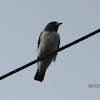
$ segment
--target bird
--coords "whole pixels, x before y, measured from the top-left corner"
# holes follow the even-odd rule
[[[53,52],[59,48],[60,44],[60,36],[58,32],[57,33],[59,26],[63,23],[59,23],[55,21],[51,21],[53,22],[48,23],[44,29],[43,33],[42,31],[41,33],[38,40],[37,56],[37,59],[44,56],[45,55],[49,54],[49,53]],[[53,60],[55,62],[57,54],[57,53],[49,57],[38,62],[37,65],[38,69],[37,67],[37,71],[34,77],[35,80],[42,82],[44,79],[45,74],[47,69]]]

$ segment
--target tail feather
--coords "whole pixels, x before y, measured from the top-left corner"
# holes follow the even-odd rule
[[[45,71],[43,75],[39,75],[38,71],[38,69],[34,78],[36,80],[42,82],[44,78],[45,74]]]

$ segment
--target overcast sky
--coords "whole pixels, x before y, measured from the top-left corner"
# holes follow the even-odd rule
[[[60,47],[67,44],[83,36],[100,28],[100,0],[0,0],[0,76],[5,74],[30,62],[37,58],[37,42],[40,34],[48,23],[52,21],[62,22],[63,24],[60,26],[58,31],[60,35],[61,41]],[[0,100],[100,100],[100,88],[88,88],[88,84],[100,84],[100,33],[94,36],[71,47],[60,52],[57,57],[56,62],[51,64],[46,73],[44,81],[42,83],[34,80],[34,76],[36,72],[37,68],[37,63],[3,80],[0,80]]]

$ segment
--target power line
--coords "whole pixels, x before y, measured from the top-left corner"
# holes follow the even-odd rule
[[[39,61],[40,61],[54,54],[56,54],[56,53],[61,51],[76,44],[94,35],[100,32],[100,29],[97,30],[93,32],[91,32],[91,33],[76,40],[60,48],[53,52],[52,52],[49,54],[39,58],[33,61],[28,63],[28,64],[23,65],[23,66],[16,69],[0,77],[0,81],[1,80],[9,76],[22,70],[38,62]]]

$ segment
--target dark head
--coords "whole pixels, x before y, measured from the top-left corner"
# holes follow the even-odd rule
[[[58,27],[63,23],[57,23],[55,20],[54,22],[50,22],[49,25],[48,23],[44,30],[45,31],[56,31],[57,33]]]

